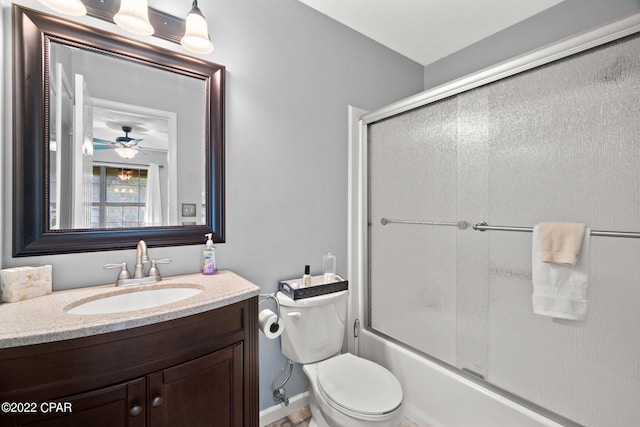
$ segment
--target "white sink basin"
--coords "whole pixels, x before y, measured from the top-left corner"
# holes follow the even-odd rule
[[[136,291],[103,297],[80,304],[66,311],[70,314],[105,314],[118,313],[151,308],[171,303],[197,295],[202,291],[201,289],[186,287],[177,287],[175,288],[161,288]]]

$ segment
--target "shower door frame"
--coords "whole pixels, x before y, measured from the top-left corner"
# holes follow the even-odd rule
[[[348,279],[350,283],[352,305],[349,316],[351,327],[358,318],[360,326],[360,335],[365,332],[390,340],[426,357],[435,362],[516,402],[553,419],[573,425],[570,421],[559,415],[552,413],[488,382],[478,379],[454,366],[425,354],[391,338],[371,327],[370,310],[369,224],[368,139],[368,125],[435,102],[567,57],[622,38],[640,32],[640,12],[571,37],[500,63],[396,102],[368,113],[356,108],[349,107],[349,146],[348,175],[349,181],[348,264]],[[359,355],[362,346],[357,336],[349,330],[347,337],[349,351]]]

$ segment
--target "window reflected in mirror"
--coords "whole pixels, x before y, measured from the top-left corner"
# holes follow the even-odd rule
[[[93,166],[93,199],[91,213],[91,228],[99,228],[140,227],[146,225],[147,187],[148,169],[126,169],[106,166]]]

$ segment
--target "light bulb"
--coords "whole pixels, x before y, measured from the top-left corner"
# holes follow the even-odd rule
[[[40,0],[40,2],[51,9],[61,13],[70,15],[75,16],[79,16],[86,15],[87,11],[83,3],[79,0]]]
[[[197,1],[194,1],[192,8],[186,18],[185,33],[181,41],[181,45],[186,49],[194,53],[203,54],[210,53],[213,49],[213,45],[209,38],[207,22],[197,5]]]
[[[125,159],[131,159],[135,157],[138,152],[136,149],[128,147],[120,147],[115,149],[116,153],[121,157]]]
[[[135,34],[147,36],[154,34],[154,27],[150,24],[148,14],[148,4],[146,0],[122,0],[119,12],[115,14],[113,18],[115,23],[122,28]]]

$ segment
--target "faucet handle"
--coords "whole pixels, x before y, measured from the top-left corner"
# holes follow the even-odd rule
[[[118,275],[116,285],[120,285],[121,284],[123,280],[131,278],[131,276],[127,268],[127,263],[125,262],[121,262],[123,263],[113,264],[106,264],[102,267],[105,269],[110,269],[121,268],[121,270],[119,274]]]
[[[157,281],[161,281],[161,276],[159,271],[157,267],[157,264],[167,264],[171,262],[173,260],[169,259],[161,259],[159,260],[151,260],[151,266],[148,275],[154,277]]]

